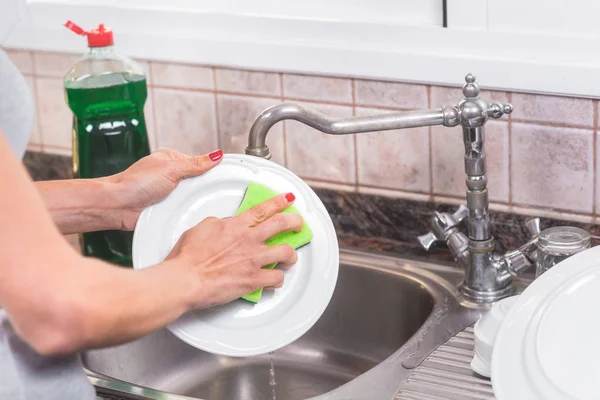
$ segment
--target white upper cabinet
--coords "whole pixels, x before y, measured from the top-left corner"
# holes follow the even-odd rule
[[[452,85],[461,85],[467,72],[476,74],[481,85],[487,88],[600,97],[600,56],[596,49],[600,41],[600,25],[595,22],[600,16],[600,2],[593,0],[307,0],[300,1],[266,0],[0,0],[0,25],[15,27],[1,36],[3,46],[38,50],[80,52],[84,50],[86,41],[61,26],[68,18],[87,29],[102,23],[115,29],[115,42],[123,52],[134,57],[179,62],[229,66],[252,69],[282,71]]]
[[[579,35],[588,36],[600,36],[600,2],[596,0],[546,0],[542,1],[536,0],[488,0],[487,18],[490,30],[546,34],[575,36]]]

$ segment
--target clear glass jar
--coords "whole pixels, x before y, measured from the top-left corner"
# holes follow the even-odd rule
[[[538,251],[536,263],[536,278],[555,265],[573,255],[591,247],[591,239],[588,232],[579,228],[567,226],[560,226],[546,229],[540,233],[538,241]]]

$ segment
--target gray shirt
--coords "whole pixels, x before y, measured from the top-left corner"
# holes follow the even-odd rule
[[[0,400],[90,400],[96,398],[94,389],[83,372],[80,355],[50,358],[40,355],[18,336],[10,322],[10,316],[2,309],[0,303]],[[8,139],[11,146],[19,158],[24,154],[29,139],[34,112],[33,101],[23,77],[4,51],[0,47],[0,127]]]

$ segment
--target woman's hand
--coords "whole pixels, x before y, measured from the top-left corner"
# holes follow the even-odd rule
[[[300,231],[303,224],[303,218],[296,214],[281,212],[291,206],[295,198],[293,194],[289,193],[285,195],[280,195],[260,204],[237,216],[225,219],[207,218],[196,226],[184,233],[167,258],[166,263],[174,273],[184,273],[191,277],[187,280],[192,283],[190,308],[204,308],[229,302],[263,287],[282,287],[284,274],[281,270],[261,269],[266,265],[279,262],[285,269],[297,262],[296,250],[288,245],[266,246],[265,241],[276,234],[286,231]]]
[[[121,229],[126,230],[133,230],[141,211],[148,206],[160,201],[167,197],[177,186],[182,179],[201,175],[219,164],[223,157],[223,153],[220,149],[201,156],[188,156],[173,150],[161,149],[140,160],[123,172],[106,178],[107,182],[114,184],[113,198],[118,205],[117,209],[121,211]]]
[[[200,156],[188,156],[172,150],[160,150],[138,161],[125,171],[112,176],[94,179],[82,179],[36,182],[35,184],[56,225],[63,234],[67,234],[105,230],[133,230],[140,214],[144,208],[162,200],[174,190],[182,179],[203,174],[220,163],[223,157],[223,152],[219,150]]]

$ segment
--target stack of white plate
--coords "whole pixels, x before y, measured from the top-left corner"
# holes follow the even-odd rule
[[[491,375],[494,392],[498,400],[600,400],[600,247],[595,247],[571,257],[557,265],[542,275],[521,294],[506,316],[497,335],[493,350]]]

